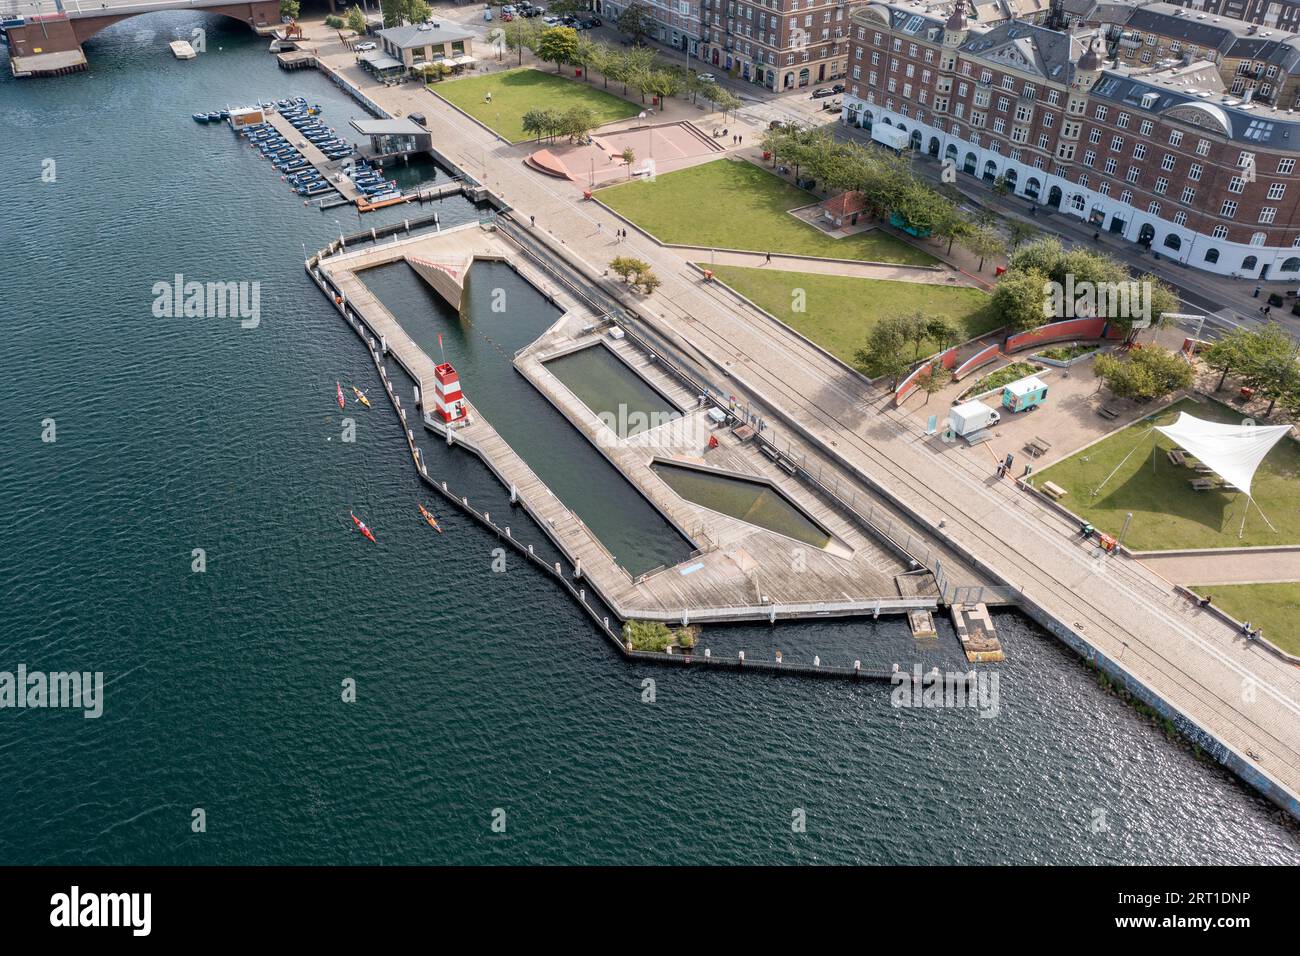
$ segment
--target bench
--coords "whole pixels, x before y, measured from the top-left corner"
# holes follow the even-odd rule
[[[1177,466],[1184,466],[1186,463],[1186,459],[1184,453],[1176,449],[1172,449],[1167,452],[1168,458],[1171,463]]]
[[[1194,479],[1189,479],[1189,483],[1193,490],[1198,491],[1203,491],[1215,489],[1215,482],[1206,478],[1196,478]]]
[[[1025,449],[1031,456],[1036,457],[1040,456],[1050,450],[1051,446],[1050,442],[1036,435],[1032,440],[1025,445]]]
[[[1208,474],[1213,472],[1213,469],[1209,466],[1203,463],[1198,462],[1192,466],[1197,473]]]
[[[1105,406],[1098,406],[1097,413],[1102,417],[1109,420],[1113,420],[1118,418],[1120,414]]]
[[[1042,490],[1054,500],[1058,500],[1068,494],[1067,490],[1063,488],[1051,481],[1043,482]]]

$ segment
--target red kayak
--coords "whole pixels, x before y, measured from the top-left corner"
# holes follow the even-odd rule
[[[340,383],[336,380],[337,399],[340,409],[345,408],[345,398]]]
[[[350,512],[352,519],[360,532],[373,543],[377,543],[373,534],[366,524],[358,518],[355,514]]]

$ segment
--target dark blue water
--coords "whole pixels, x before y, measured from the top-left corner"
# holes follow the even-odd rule
[[[364,349],[301,272],[301,251],[327,242],[336,225],[287,194],[263,162],[188,118],[197,108],[302,92],[342,116],[353,108],[316,75],[279,72],[263,43],[218,20],[160,13],[114,26],[90,45],[91,73],[50,81],[13,81],[0,63],[4,274],[0,287],[5,424],[0,430],[0,668],[103,670],[109,685],[102,719],[54,710],[0,710],[0,863],[509,862],[1298,862],[1296,831],[1243,787],[1105,693],[1077,659],[1014,614],[997,617],[1005,648],[1000,713],[891,709],[887,687],[629,666],[609,652],[586,618],[550,581],[515,558],[493,573],[495,538],[438,504],[443,536],[421,523],[415,503],[435,501],[417,481],[390,408],[356,409],[357,442],[344,444],[334,381],[382,392]],[[865,662],[921,656],[899,622],[706,630],[703,643],[761,654],[861,656]],[[158,319],[151,312],[151,287],[179,272],[199,280],[261,281],[262,323],[254,330],[227,319]],[[425,442],[431,468],[483,505],[506,510],[503,493],[469,456]],[[209,53],[182,64],[164,46],[200,19],[209,26]],[[347,517],[353,508],[374,526],[379,545],[360,539]],[[358,701],[342,703],[340,682],[357,680]],[[207,833],[189,831],[196,807],[207,810]],[[191,572],[192,549],[206,549],[207,572]],[[495,807],[507,811],[507,833],[489,828]],[[793,810],[807,811],[807,833],[791,832]],[[478,213],[448,200],[446,221]],[[57,422],[57,442],[41,442],[42,420]],[[657,681],[655,703],[642,703],[644,677]],[[44,159],[56,160],[57,182],[41,182]]]

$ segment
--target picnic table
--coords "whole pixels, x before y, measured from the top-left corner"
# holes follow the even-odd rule
[[[1036,436],[1024,446],[1026,451],[1033,457],[1038,457],[1047,452],[1051,447],[1051,443],[1039,436]]]

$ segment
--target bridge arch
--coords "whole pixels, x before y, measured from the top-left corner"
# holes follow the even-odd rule
[[[266,32],[280,25],[279,0],[249,0],[243,3],[193,4],[179,0],[174,4],[161,5],[148,9],[129,9],[120,13],[113,12],[113,7],[105,7],[103,15],[97,15],[91,10],[81,16],[70,18],[72,29],[78,43],[83,43],[116,23],[157,12],[176,10],[182,10],[213,14],[238,21],[258,32]]]

